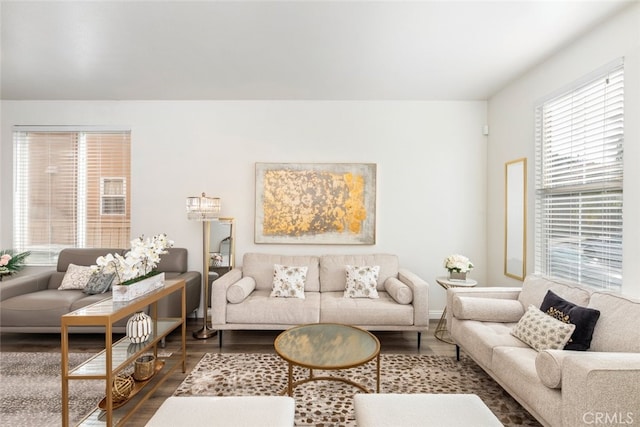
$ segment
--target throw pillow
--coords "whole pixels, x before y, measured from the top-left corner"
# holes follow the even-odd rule
[[[348,265],[346,267],[346,288],[343,295],[344,297],[355,298],[379,298],[377,290],[377,283],[380,267],[381,266],[360,266],[360,267]]]
[[[554,318],[544,313],[534,306],[529,304],[528,309],[512,330],[511,334],[533,348],[539,351],[549,349],[563,349],[575,329],[575,325],[565,323]]]
[[[69,264],[66,272],[64,276],[61,284],[58,289],[61,290],[83,290],[86,286],[90,278],[93,273],[92,267],[85,266],[81,266],[73,264]]]
[[[566,323],[574,324],[576,327],[569,341],[564,348],[566,350],[574,350],[585,351],[589,349],[595,327],[600,315],[600,311],[598,310],[579,306],[568,301],[549,290],[546,295],[540,307],[540,310],[553,317]]]
[[[413,299],[413,293],[410,287],[398,279],[394,277],[390,277],[384,282],[385,289],[387,292],[397,303],[405,305],[411,303]]]
[[[286,266],[275,263],[274,268],[271,297],[282,297],[305,298],[304,289],[308,267],[304,266]]]
[[[110,290],[116,274],[114,273],[104,273],[94,272],[91,276],[86,286],[83,291],[86,294],[92,295],[95,294],[101,294],[106,292]]]
[[[243,277],[243,278],[231,285],[227,290],[227,298],[228,302],[233,304],[237,304],[241,302],[246,299],[248,295],[252,293],[256,286],[255,280],[251,277]]]

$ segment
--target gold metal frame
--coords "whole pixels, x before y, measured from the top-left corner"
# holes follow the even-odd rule
[[[505,211],[504,258],[504,274],[509,277],[523,281],[526,275],[527,229],[527,158],[520,158],[505,163]]]
[[[368,331],[354,326],[331,323],[319,323],[303,325],[291,328],[281,333],[276,339],[274,343],[275,350],[278,355],[288,363],[288,370],[287,387],[282,393],[293,397],[293,389],[299,385],[313,381],[339,381],[353,386],[367,393],[373,392],[363,385],[349,379],[343,377],[331,376],[315,376],[313,370],[339,370],[348,369],[363,365],[374,359],[376,360],[376,393],[380,393],[380,343],[376,336]],[[282,341],[286,341],[292,333],[303,328],[322,328],[327,326],[349,328],[368,336],[375,345],[375,349],[368,355],[360,360],[357,360],[350,363],[335,363],[330,365],[314,364],[307,363],[302,360],[297,360],[292,356],[280,345]],[[293,367],[294,365],[309,369],[309,373],[308,377],[297,381],[293,381]],[[315,345],[321,345],[325,343],[315,340],[311,343]],[[325,341],[334,339],[328,333]]]

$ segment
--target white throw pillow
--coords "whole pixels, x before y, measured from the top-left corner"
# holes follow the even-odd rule
[[[83,290],[86,286],[89,280],[93,273],[92,267],[84,266],[80,266],[73,264],[69,264],[66,272],[64,276],[61,284],[58,289],[61,290]]]
[[[384,282],[385,289],[387,292],[397,303],[405,305],[411,303],[413,299],[413,293],[410,287],[398,279],[394,277],[390,277]]]
[[[381,266],[356,266],[346,265],[346,287],[343,296],[347,298],[379,298],[377,290],[377,283],[380,267]]]
[[[541,311],[533,305],[530,305],[524,315],[512,330],[511,334],[538,351],[550,349],[563,349],[575,329],[575,325],[565,323],[552,317]]]
[[[229,303],[236,304],[241,302],[248,297],[255,288],[256,284],[255,280],[251,277],[243,277],[243,278],[231,285],[227,290],[227,299]]]
[[[273,277],[271,297],[288,297],[305,299],[304,289],[308,267],[304,266],[286,266],[278,264],[275,264]]]

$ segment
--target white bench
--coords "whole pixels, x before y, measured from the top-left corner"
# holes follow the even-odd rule
[[[172,396],[163,403],[146,425],[148,427],[176,427],[181,426],[198,427],[202,426],[217,427],[290,427],[294,426],[295,402],[293,398],[285,396],[231,396],[227,397],[199,396],[188,397]]]
[[[436,426],[459,427],[499,427],[504,426],[477,395],[471,394],[356,394],[354,398],[355,416],[358,427],[414,427]]]

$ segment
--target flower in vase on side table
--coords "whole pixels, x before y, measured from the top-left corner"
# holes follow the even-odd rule
[[[473,263],[465,256],[457,254],[453,254],[445,258],[444,263],[444,267],[448,270],[449,274],[449,279],[456,281],[466,281],[466,274],[474,268]]]

